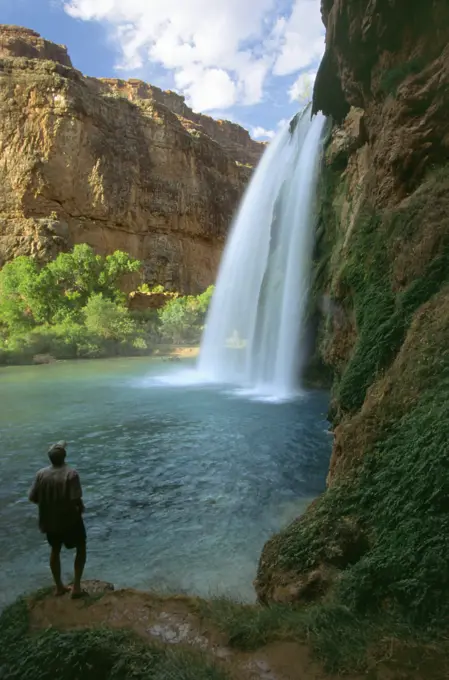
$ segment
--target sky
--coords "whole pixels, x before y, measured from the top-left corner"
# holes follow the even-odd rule
[[[279,127],[303,106],[308,96],[324,49],[324,30],[320,14],[320,0],[0,0],[0,23],[16,24],[34,29],[47,39],[67,46],[74,66],[87,75],[98,77],[139,78],[164,89],[171,89],[185,96],[187,104],[195,110],[215,117],[228,119],[243,125],[256,139],[265,140],[272,138]]]

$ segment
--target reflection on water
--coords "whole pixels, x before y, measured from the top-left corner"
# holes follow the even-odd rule
[[[81,474],[85,496],[89,554],[85,578],[98,578],[143,589],[160,588],[202,594],[226,594],[250,600],[259,553],[266,539],[300,512],[323,489],[330,449],[325,420],[327,397],[321,393],[307,393],[295,402],[275,404],[252,401],[205,386],[187,385],[181,388],[155,381],[152,377],[174,368],[148,359],[129,359],[0,369],[0,555],[0,606],[25,590],[31,590],[49,584],[48,549],[37,529],[35,508],[27,502],[27,491],[36,470],[46,463],[46,450],[51,442],[64,438],[70,442],[69,457]],[[64,556],[64,570],[70,575],[72,557]]]

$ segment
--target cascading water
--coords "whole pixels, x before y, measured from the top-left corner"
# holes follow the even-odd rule
[[[202,377],[217,383],[230,383],[249,388],[262,395],[286,399],[296,391],[302,358],[301,354],[302,322],[306,304],[313,244],[314,208],[324,117],[319,114],[312,119],[308,107],[292,124],[286,125],[267,149],[249,185],[227,242],[201,345],[198,369]]]

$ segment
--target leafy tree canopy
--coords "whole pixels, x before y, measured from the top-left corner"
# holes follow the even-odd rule
[[[46,323],[52,324],[61,322],[69,318],[81,320],[81,312],[92,295],[100,295],[106,300],[122,303],[124,296],[119,287],[123,277],[139,270],[142,263],[121,250],[105,256],[95,254],[92,248],[86,244],[75,245],[71,252],[59,254],[56,259],[41,267],[30,257],[21,256],[6,264],[0,272],[0,322],[7,327],[10,332],[24,330],[34,325]]]

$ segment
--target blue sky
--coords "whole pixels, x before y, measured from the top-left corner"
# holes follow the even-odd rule
[[[21,25],[34,29],[47,39],[67,45],[74,66],[87,75],[101,77],[140,78],[165,89],[173,89],[185,95],[188,104],[194,109],[216,117],[227,118],[242,124],[257,138],[266,139],[273,135],[281,121],[288,119],[301,107],[313,81],[324,46],[324,29],[321,23],[319,0],[0,0],[0,22]]]

